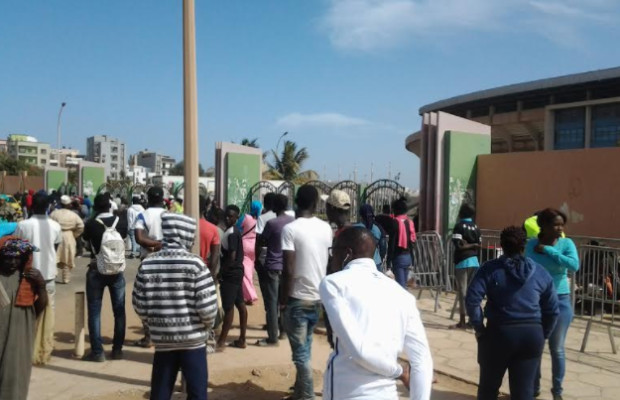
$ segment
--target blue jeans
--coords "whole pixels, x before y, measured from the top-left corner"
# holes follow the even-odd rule
[[[108,287],[110,295],[114,317],[114,327],[113,350],[121,350],[125,339],[126,318],[125,311],[125,278],[122,272],[116,275],[102,275],[94,268],[89,268],[86,277],[86,288],[89,336],[91,347],[91,352],[95,355],[99,355],[103,353],[103,348],[101,334],[101,314],[102,300],[105,288]]]
[[[565,341],[568,330],[573,318],[573,312],[571,298],[569,294],[558,295],[559,307],[559,316],[555,327],[548,339],[549,349],[551,355],[552,367],[552,387],[551,392],[555,395],[561,395],[563,391],[562,384],[565,374]],[[537,393],[540,389],[540,379],[541,375],[539,362],[536,381],[534,387]]]
[[[259,268],[258,273],[260,287],[263,297],[264,305],[266,313],[266,321],[268,336],[267,342],[272,343],[277,343],[279,335],[278,312],[279,289],[280,285],[281,271],[260,269]]]
[[[150,400],[170,400],[172,396],[179,369],[181,370],[186,383],[187,397],[188,400],[207,400],[207,391],[208,373],[206,347],[189,350],[156,351],[154,357],[151,381],[151,391]]]
[[[292,358],[296,368],[296,377],[294,393],[295,400],[310,400],[314,399],[313,373],[310,361],[313,334],[314,328],[318,322],[320,305],[319,302],[301,300],[289,297],[287,306],[284,312],[284,323],[292,351]]]
[[[395,276],[395,280],[404,288],[406,288],[408,273],[408,269],[412,264],[412,256],[408,253],[401,253],[394,257],[392,261],[392,270]]]
[[[131,254],[135,256],[139,256],[140,254],[141,248],[139,244],[137,242],[135,236],[135,230],[131,229],[128,232],[129,239],[131,244],[130,253]]]

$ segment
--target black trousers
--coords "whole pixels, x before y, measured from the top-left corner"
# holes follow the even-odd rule
[[[545,341],[542,326],[538,324],[508,324],[486,328],[485,332],[478,340],[478,362],[480,366],[480,376],[478,394],[478,400],[496,400],[506,369],[509,373],[509,381],[511,400],[532,400],[534,396],[534,381],[539,360],[542,354]]]

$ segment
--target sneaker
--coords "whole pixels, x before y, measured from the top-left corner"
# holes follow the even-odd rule
[[[124,358],[122,349],[113,349],[111,353],[111,359],[114,360],[121,360]]]
[[[106,360],[105,355],[102,353],[97,355],[91,352],[81,358],[83,361],[96,362],[105,362]]]

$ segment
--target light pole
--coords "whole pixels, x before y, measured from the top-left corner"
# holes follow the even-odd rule
[[[289,132],[287,131],[285,132],[279,137],[276,147],[276,155],[277,153],[279,148],[279,144],[281,140],[284,136],[288,135]]]
[[[195,15],[195,0],[183,0],[183,53],[184,117],[184,213],[193,218],[198,222],[199,216],[198,141],[197,94],[196,69],[196,38]],[[199,249],[199,240],[195,240],[193,250],[196,254]],[[199,237],[198,224],[196,225],[196,237]]]
[[[63,110],[66,105],[66,102],[62,102],[60,108],[58,115],[57,124],[57,149],[60,150],[61,142],[61,117]]]

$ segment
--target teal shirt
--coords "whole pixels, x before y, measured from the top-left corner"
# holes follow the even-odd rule
[[[559,238],[554,246],[545,246],[543,254],[536,253],[534,249],[538,243],[538,238],[533,238],[528,241],[525,250],[526,256],[543,266],[549,273],[553,279],[556,290],[558,295],[569,294],[570,290],[567,277],[567,272],[570,271],[576,272],[579,268],[579,261],[577,249],[573,241],[567,238]]]

